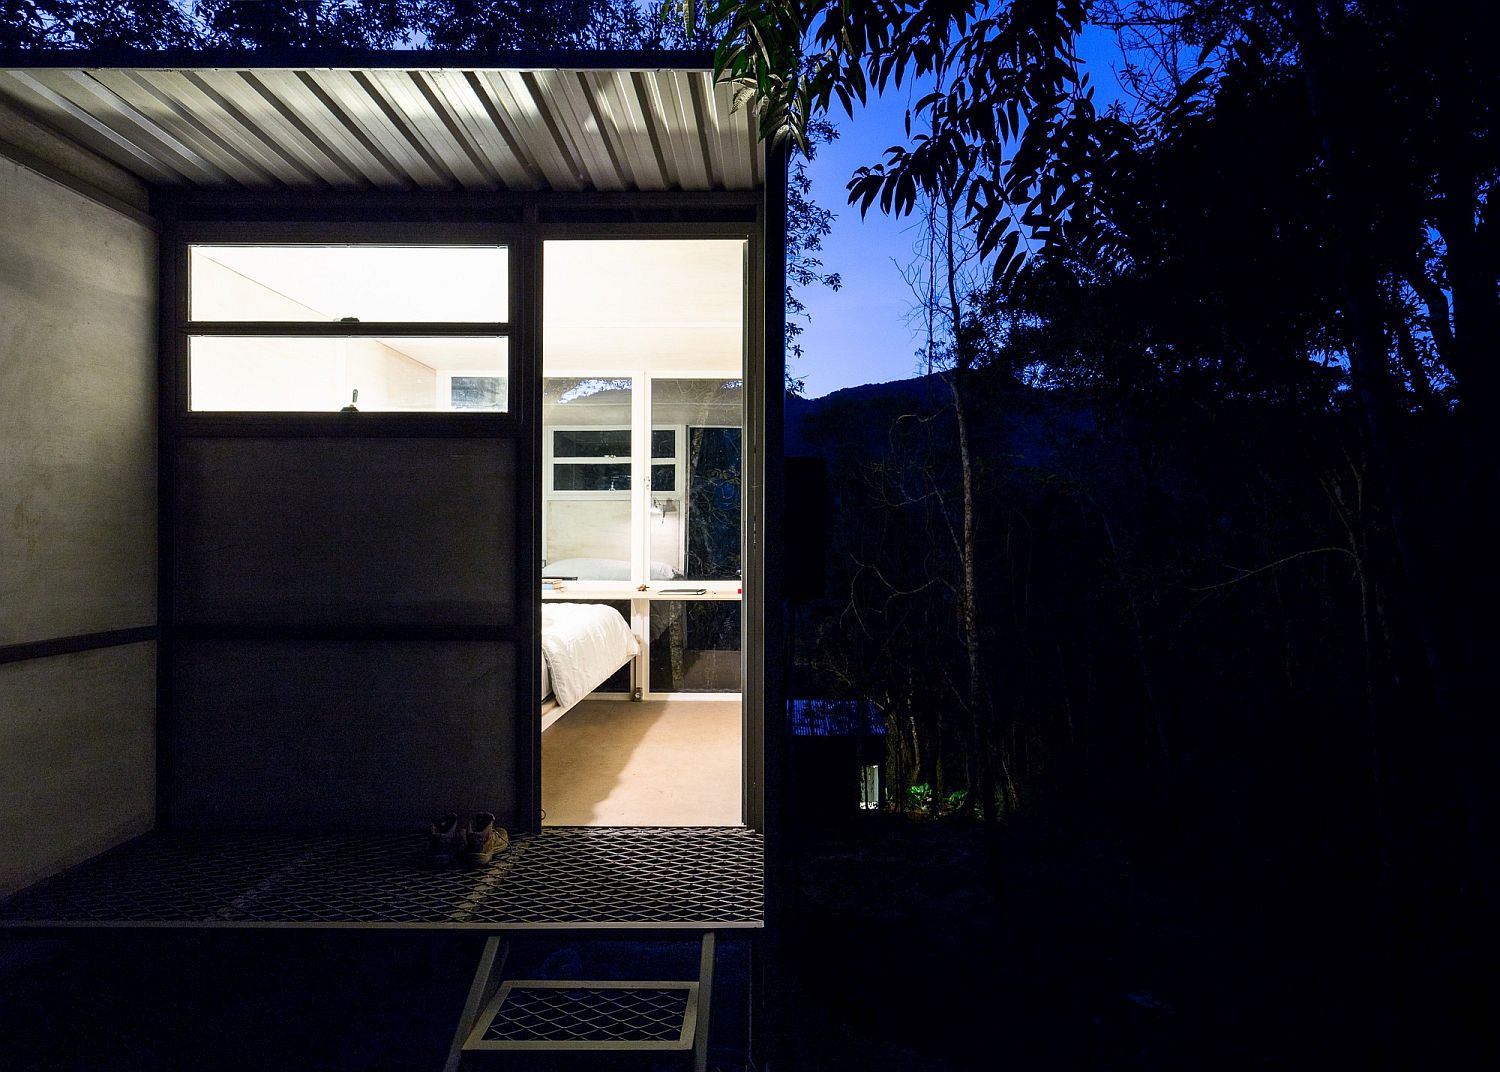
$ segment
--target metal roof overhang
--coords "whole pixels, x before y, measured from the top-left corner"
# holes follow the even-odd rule
[[[151,186],[229,190],[699,191],[759,189],[765,182],[765,157],[750,113],[732,108],[732,89],[714,82],[710,59],[702,53],[660,52],[488,53],[382,52],[316,57],[308,53],[137,53],[127,57],[69,53],[11,52],[0,56],[0,100],[63,137],[100,155]]]

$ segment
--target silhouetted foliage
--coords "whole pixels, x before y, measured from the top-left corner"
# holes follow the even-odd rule
[[[194,11],[202,27],[203,45],[226,48],[387,48],[401,45],[410,37],[412,13],[417,6],[414,0],[196,0]]]
[[[175,0],[135,0],[127,4],[102,0],[0,0],[0,48],[35,48],[84,47],[98,49],[154,49],[192,46],[200,40],[200,29]]]
[[[1478,4],[1148,1],[1097,5],[1128,45],[1127,108],[1092,127],[1055,100],[1041,109],[1046,136],[1007,131],[1026,195],[1016,202],[1024,262],[998,246],[990,284],[968,293],[956,339],[971,340],[978,561],[986,681],[998,714],[988,745],[1019,788],[1007,811],[1015,823],[1110,836],[1226,905],[1255,906],[1258,936],[1296,966],[1303,1001],[1335,995],[1324,1030],[1371,1067],[1486,1067],[1493,1042],[1463,1011],[1494,1007],[1494,981],[1477,969],[1496,876],[1490,834],[1496,803],[1486,630],[1473,625],[1494,607],[1495,339],[1500,337],[1500,235],[1491,204],[1500,169],[1493,114],[1500,87]],[[800,446],[832,460],[840,597],[803,610],[801,659],[831,685],[886,712],[892,781],[926,789],[891,800],[944,811],[978,791],[951,708],[963,665],[955,560],[945,552],[960,485],[958,428],[937,383],[851,393],[795,408]],[[1029,4],[979,6],[893,3],[862,8],[852,29],[827,5],[731,6],[729,27],[778,18],[814,28],[806,53],[789,36],[721,47],[721,60],[760,94],[769,128],[791,128],[856,88],[926,77],[942,91],[919,105],[905,146],[851,182],[851,200],[901,212],[961,192],[975,236],[994,234],[967,186],[987,167],[989,131],[958,118],[1027,90],[963,38],[999,32],[1005,18],[1051,23],[1029,39],[1036,64],[1071,41],[1070,4]],[[1311,957],[1302,943],[1315,931],[1337,952]],[[1065,97],[1082,97],[1082,77],[1058,72]]]

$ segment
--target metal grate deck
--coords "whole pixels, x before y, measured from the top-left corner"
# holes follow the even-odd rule
[[[555,828],[514,840],[508,852],[480,870],[431,870],[422,862],[423,835],[375,833],[354,835],[265,832],[219,833],[211,840],[190,832],[154,832],[0,905],[0,926],[151,926],[468,927],[478,929],[760,927],[763,920],[763,839],[740,828]]]
[[[505,983],[477,1024],[466,1049],[577,1048],[685,1049],[693,1043],[698,984],[689,982],[583,982],[517,981]]]

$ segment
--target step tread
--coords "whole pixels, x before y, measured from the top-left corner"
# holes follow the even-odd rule
[[[467,1051],[505,1049],[577,1049],[686,1050],[694,1045],[699,981],[625,980],[511,980],[504,982],[478,1018],[463,1049]]]

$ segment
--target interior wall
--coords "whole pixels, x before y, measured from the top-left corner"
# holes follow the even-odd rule
[[[156,236],[150,228],[0,155],[0,648],[156,625]],[[24,658],[0,664],[0,781],[7,794],[0,815],[0,896],[21,888],[147,829],[154,823],[155,645],[147,641],[127,646]]]
[[[213,339],[208,350],[195,356],[191,372],[192,408],[209,411],[264,410],[336,411],[351,401],[346,387],[358,388],[360,406],[368,410],[434,408],[438,380],[436,370],[375,339],[313,340],[285,340],[248,337],[224,337]],[[193,287],[212,289],[214,308],[234,308],[238,319],[331,321],[329,312],[308,307],[203,255],[193,260]],[[340,354],[344,368],[341,373],[338,360],[327,360],[329,354]]]

